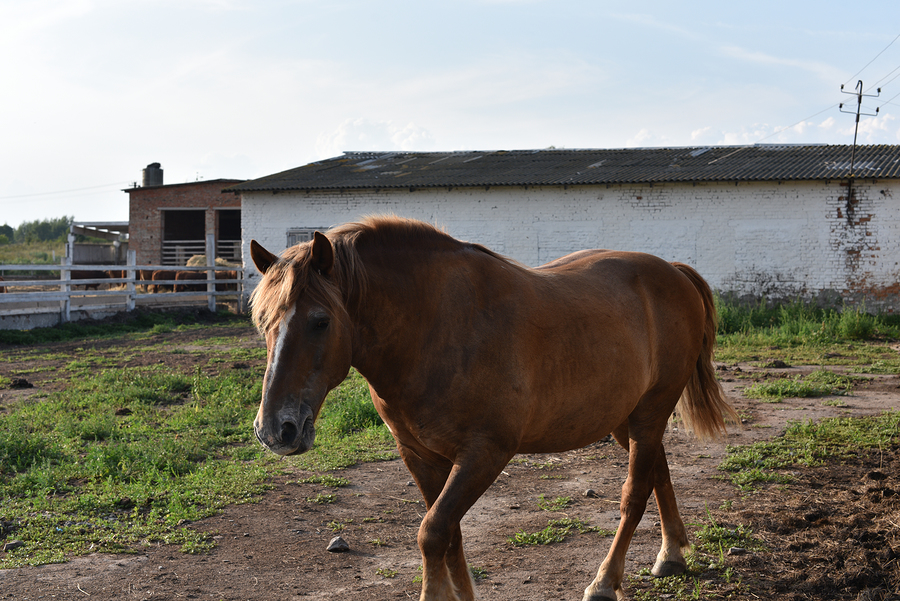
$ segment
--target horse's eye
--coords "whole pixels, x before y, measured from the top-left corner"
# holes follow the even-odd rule
[[[317,331],[322,331],[328,328],[330,324],[330,320],[327,318],[321,318],[315,322],[314,326]]]

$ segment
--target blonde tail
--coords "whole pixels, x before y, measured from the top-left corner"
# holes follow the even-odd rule
[[[697,271],[685,264],[674,262],[674,266],[691,280],[701,297],[706,316],[705,321],[702,347],[695,370],[683,392],[676,411],[687,429],[703,440],[720,438],[726,431],[725,422],[740,423],[740,418],[735,410],[726,400],[721,386],[716,378],[713,362],[717,328],[717,315],[711,289]]]

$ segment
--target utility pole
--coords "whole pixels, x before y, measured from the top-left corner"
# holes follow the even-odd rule
[[[841,85],[841,92],[847,94],[853,94],[857,96],[857,104],[854,135],[848,181],[847,203],[848,213],[848,220],[850,216],[852,189],[852,185],[854,176],[855,158],[859,123],[861,115],[876,117],[880,108],[875,108],[875,113],[861,113],[861,108],[863,97],[872,98],[880,96],[881,89],[879,87],[876,94],[863,94],[863,81],[859,79],[856,88],[856,92],[849,92],[844,90],[844,84]],[[841,112],[852,114],[855,112],[843,109],[844,103],[840,103],[839,108]]]

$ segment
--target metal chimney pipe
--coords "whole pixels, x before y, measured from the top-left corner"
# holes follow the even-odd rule
[[[163,186],[163,171],[159,162],[150,164],[143,170],[142,187]]]

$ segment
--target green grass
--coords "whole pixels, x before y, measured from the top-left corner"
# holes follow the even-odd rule
[[[815,422],[791,422],[784,435],[775,439],[738,447],[729,445],[726,458],[718,468],[728,473],[728,479],[742,490],[749,491],[766,482],[789,483],[792,477],[786,471],[799,467],[813,467],[821,465],[829,458],[843,458],[873,449],[886,448],[900,441],[900,411],[889,411],[877,416],[862,418],[831,418]]]
[[[320,474],[312,476],[303,479],[297,480],[296,483],[300,484],[304,483],[321,484],[328,487],[337,488],[348,486],[350,482],[348,479],[330,474]]]
[[[163,367],[113,368],[111,358],[123,355],[114,345],[107,350],[86,352],[81,348],[46,354],[64,365],[65,388],[59,392],[39,393],[4,407],[0,417],[0,522],[5,538],[23,540],[25,547],[0,555],[0,568],[61,561],[88,552],[129,552],[146,545],[175,544],[185,553],[205,552],[215,544],[211,536],[191,528],[190,523],[216,513],[228,504],[252,502],[269,487],[272,477],[301,468],[329,470],[367,460],[396,458],[392,438],[373,409],[365,382],[355,373],[328,398],[317,425],[319,435],[314,449],[307,455],[280,460],[257,443],[251,425],[260,400],[264,361],[228,367],[228,362],[217,365],[218,375],[205,375],[201,365],[181,372]],[[307,481],[333,487],[346,486],[348,480],[329,474],[307,475]],[[19,359],[40,362],[42,353],[35,349],[13,350]],[[312,503],[332,503],[334,495],[323,492],[310,498]],[[11,379],[3,376],[0,386],[9,386]],[[133,329],[118,334],[131,339]],[[243,328],[235,336],[247,335]]]
[[[331,392],[321,412],[316,425],[316,440],[312,449],[304,454],[287,458],[291,464],[303,469],[318,472],[331,471],[364,462],[392,460],[398,458],[395,441],[375,410],[368,393],[368,387],[364,379],[353,369],[345,382]]]
[[[507,540],[514,546],[519,547],[545,545],[563,541],[574,531],[581,533],[595,532],[605,537],[612,536],[614,532],[591,526],[581,520],[573,518],[565,518],[557,520],[549,520],[547,527],[540,531],[533,533],[522,531],[517,532]]]
[[[900,315],[872,315],[859,307],[845,307],[841,310],[819,308],[799,301],[777,306],[769,306],[764,302],[749,306],[727,302],[716,295],[716,304],[719,316],[716,359],[723,362],[754,361],[775,356],[793,364],[868,364],[881,358],[885,352],[884,341],[900,338]],[[889,353],[893,357],[889,360],[889,369],[900,368],[900,358],[894,353]],[[861,346],[862,340],[870,343]]]
[[[649,569],[642,569],[638,574],[629,578],[636,590],[632,591],[632,597],[639,601],[656,601],[660,599],[671,599],[678,601],[713,598],[730,598],[741,590],[740,575],[731,567],[726,566],[726,555],[731,547],[738,547],[750,552],[764,552],[768,550],[762,542],[754,536],[751,529],[741,524],[729,527],[717,524],[707,510],[707,523],[690,524],[695,528],[693,536],[695,543],[685,557],[687,569],[683,574],[662,578],[652,578]]]
[[[7,265],[51,265],[60,263],[61,258],[65,256],[65,241],[39,241],[27,243],[0,244],[0,264]],[[48,272],[41,272],[43,276]]]
[[[793,378],[781,378],[752,385],[743,390],[743,394],[749,398],[768,399],[779,401],[785,398],[814,397],[849,394],[855,381],[859,379],[825,370],[817,370],[805,376],[797,376]]]
[[[546,499],[544,495],[539,495],[538,506],[541,510],[555,512],[564,510],[570,505],[572,501],[571,497],[557,497],[551,500],[550,499]]]
[[[134,546],[159,542],[181,545],[184,551],[197,553],[213,543],[205,536],[182,525],[212,515],[229,503],[248,501],[263,491],[269,473],[260,449],[251,446],[250,424],[259,394],[259,374],[232,371],[214,379],[196,375],[172,374],[159,369],[103,370],[94,377],[73,379],[64,392],[49,394],[38,403],[22,403],[0,417],[0,515],[13,526],[11,536],[25,542],[25,547],[0,557],[0,567],[53,562],[91,551],[124,551]]]
[[[0,330],[0,344],[23,346],[31,346],[45,343],[89,339],[107,339],[128,335],[138,337],[202,327],[210,325],[245,327],[249,325],[249,318],[245,316],[237,316],[224,311],[213,313],[206,311],[182,311],[160,312],[138,310],[130,313],[122,321],[93,321],[87,320],[67,323],[58,326],[28,330]]]

